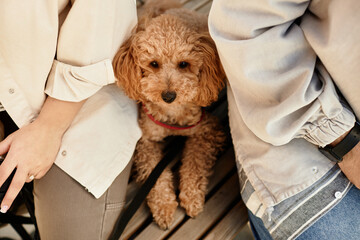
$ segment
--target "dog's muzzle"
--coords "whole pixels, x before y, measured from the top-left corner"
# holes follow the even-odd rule
[[[169,103],[173,102],[176,98],[176,92],[170,91],[166,91],[162,92],[161,96],[163,100],[167,103]]]

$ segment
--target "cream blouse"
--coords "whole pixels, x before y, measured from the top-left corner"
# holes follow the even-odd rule
[[[88,99],[63,138],[63,142],[55,163],[57,165],[91,192],[97,198],[103,194],[117,176],[125,167],[131,158],[137,141],[142,134],[137,124],[137,105],[113,84],[115,80],[111,60],[122,42],[128,38],[137,21],[135,0],[84,0],[32,1],[12,0],[10,1],[0,1],[0,102],[19,127],[26,125],[37,117],[47,95],[60,100],[75,102]]]

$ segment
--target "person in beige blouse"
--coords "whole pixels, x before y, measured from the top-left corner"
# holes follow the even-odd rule
[[[122,42],[127,39],[136,23],[136,0],[117,1],[105,0],[83,0],[29,1],[13,0],[0,2],[0,103],[6,114],[10,116],[19,129],[10,135],[0,143],[0,154],[8,154],[0,167],[0,187],[15,168],[15,174],[10,186],[1,204],[1,213],[5,213],[9,209],[25,182],[30,182],[34,179],[35,212],[41,239],[106,239],[112,230],[113,225],[122,208],[131,164],[130,160],[137,141],[142,134],[136,122],[137,116],[136,104],[125,96],[113,83],[115,82],[111,61]]]

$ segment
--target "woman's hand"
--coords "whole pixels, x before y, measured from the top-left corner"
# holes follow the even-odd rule
[[[360,143],[358,143],[354,148],[343,157],[343,161],[338,164],[342,171],[350,181],[351,182],[359,189],[360,189]]]
[[[16,171],[9,188],[1,204],[1,212],[6,212],[11,205],[23,186],[25,182],[29,182],[35,178],[36,179],[43,177],[52,165],[59,150],[62,136],[62,132],[52,128],[49,128],[47,124],[40,121],[42,120],[35,120],[34,122],[17,130],[0,143],[0,155],[7,153],[7,155],[4,161],[0,166],[0,187],[14,170],[16,167]]]
[[[339,166],[342,171],[350,181],[352,183],[359,189],[360,189],[360,142],[344,156],[342,162],[338,163]],[[329,145],[335,146],[342,140],[344,139],[346,135],[351,131],[349,130]]]
[[[7,211],[25,183],[33,180],[34,178],[39,179],[45,175],[52,165],[60,148],[62,137],[83,105],[85,101],[77,102],[67,102],[48,97],[45,102],[37,119],[33,122],[21,128],[9,136],[0,143],[0,155],[7,153],[5,160],[0,166],[0,187],[5,181],[16,167],[16,171],[14,177],[1,204],[1,212],[3,213]]]

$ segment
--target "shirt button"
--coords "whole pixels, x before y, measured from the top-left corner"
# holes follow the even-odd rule
[[[63,150],[61,153],[62,156],[66,156],[67,154],[66,150]]]
[[[313,167],[311,171],[312,171],[313,174],[317,174],[318,172],[318,168],[317,167]]]
[[[8,90],[10,94],[13,94],[15,91],[15,89],[13,88],[11,88]]]
[[[336,199],[340,199],[342,197],[342,193],[340,191],[336,191],[338,192],[335,192],[335,197]]]

